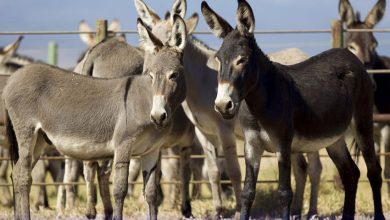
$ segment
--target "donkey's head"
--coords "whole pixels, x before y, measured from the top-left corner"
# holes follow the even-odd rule
[[[23,36],[20,36],[15,42],[6,46],[2,48],[0,48],[0,65],[6,63],[16,52],[23,38]]]
[[[186,11],[186,0],[175,0],[171,11],[167,13],[164,19],[162,19],[149,7],[141,0],[134,0],[135,6],[138,13],[143,22],[151,29],[153,34],[156,36],[164,43],[168,41],[171,38],[174,20],[174,15],[176,14],[183,18],[185,17]],[[185,21],[186,26],[188,34],[191,34],[195,29],[197,25],[198,21],[198,16],[195,12],[192,16]]]
[[[376,4],[371,10],[363,22],[360,20],[360,16],[359,12],[355,13],[349,0],[340,0],[339,5],[339,13],[342,21],[346,24],[347,28],[352,29],[372,29],[383,17],[385,11],[386,5],[386,0],[379,0]],[[349,32],[346,36],[346,41],[348,49],[358,57],[360,61],[368,67],[372,66],[376,53],[377,41],[374,36],[372,32]]]
[[[184,101],[186,94],[186,87],[184,75],[183,58],[183,51],[186,43],[187,37],[186,25],[182,18],[178,15],[174,15],[173,20],[172,34],[169,40],[165,44],[153,34],[148,29],[141,19],[138,19],[138,30],[140,37],[141,44],[145,50],[145,60],[143,74],[149,75],[152,80],[153,96],[153,104],[150,115],[152,122],[156,124],[159,127],[166,125],[170,120],[172,115],[178,106]]]
[[[215,102],[215,108],[225,119],[233,118],[239,106],[240,102],[253,87],[256,80],[257,74],[253,74],[258,56],[258,48],[254,37],[255,21],[252,9],[245,0],[238,0],[238,7],[236,16],[237,24],[236,30],[230,24],[211,9],[205,1],[202,2],[201,10],[206,21],[214,34],[218,37],[224,40],[221,47],[215,55],[215,59],[219,63],[218,78],[218,90]]]

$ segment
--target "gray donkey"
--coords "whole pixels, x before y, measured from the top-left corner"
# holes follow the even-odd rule
[[[355,123],[354,131],[359,148],[362,152],[368,171],[367,175],[371,185],[374,203],[375,219],[384,219],[381,198],[381,187],[382,183],[380,163],[375,156],[373,134],[373,90],[371,81],[362,63],[349,51],[345,49],[333,49],[320,54],[296,65],[287,66],[271,62],[258,46],[254,37],[255,21],[252,9],[245,0],[238,0],[238,7],[236,15],[237,25],[236,29],[212,10],[204,0],[202,4],[202,12],[208,25],[216,36],[224,40],[215,57],[219,64],[218,79],[218,92],[215,102],[215,109],[226,119],[232,119],[237,113],[245,135],[246,176],[242,199],[241,219],[249,219],[251,206],[256,192],[255,184],[258,176],[260,160],[264,151],[276,152],[278,158],[279,176],[279,188],[281,207],[281,215],[283,219],[289,219],[292,196],[291,183],[291,152],[313,152],[325,147],[329,155],[335,164],[339,172],[345,188],[345,196],[343,212],[343,219],[354,219],[357,184],[360,174],[359,170],[353,161],[345,144],[344,135],[351,122]]]
[[[80,72],[84,75],[87,75],[99,78],[114,78],[135,75],[139,75],[142,73],[144,57],[144,51],[133,47],[126,43],[123,37],[112,37],[106,39],[93,47],[87,52],[85,57],[78,65],[75,72]],[[171,139],[163,144],[163,148],[168,148],[174,146],[180,147],[177,154],[181,155],[180,162],[182,175],[174,171],[179,169],[178,163],[173,163],[169,160],[162,160],[162,167],[170,171],[164,170],[163,175],[168,175],[167,177],[172,180],[182,178],[182,190],[183,201],[188,201],[189,192],[188,187],[190,177],[189,166],[189,158],[194,136],[194,130],[192,125],[185,115],[181,107],[176,112],[182,130],[177,132],[175,139]],[[109,217],[112,210],[109,191],[109,180],[111,165],[110,161],[88,161],[84,163],[84,175],[87,185],[87,218],[96,218],[96,190],[93,183],[96,171],[98,175],[99,186],[104,207],[106,217]],[[171,200],[177,200],[177,191],[174,186],[171,191]],[[134,172],[139,170],[137,168],[130,166],[129,171],[129,176]],[[137,165],[140,163],[139,159],[133,159],[129,162]]]
[[[346,34],[346,47],[359,58],[360,61],[365,65],[367,69],[390,69],[390,58],[388,57],[378,55],[376,50],[378,43],[373,33],[371,32],[350,32]],[[360,20],[360,13],[355,14],[351,4],[348,0],[341,0],[339,3],[339,12],[341,19],[346,25],[347,28],[354,29],[372,29],[380,22],[384,15],[386,7],[386,0],[379,0],[371,10],[363,21]],[[388,97],[390,93],[390,74],[375,74],[373,77],[376,87],[374,94],[374,99],[376,108],[379,113],[390,113],[390,100]],[[390,152],[390,128],[389,124],[381,124],[380,127],[383,127],[381,137],[381,143],[384,147],[384,152]],[[390,179],[390,157],[386,156],[385,159],[384,174],[385,178]],[[390,182],[387,182],[387,197],[390,198]]]
[[[226,169],[234,187],[236,202],[236,217],[238,217],[241,204],[241,176],[237,159],[236,146],[235,142],[237,137],[242,139],[243,135],[240,128],[232,121],[224,121],[214,110],[214,101],[216,94],[215,88],[217,84],[217,71],[218,65],[214,58],[216,52],[194,37],[192,37],[187,44],[184,53],[184,65],[188,92],[186,100],[183,104],[184,109],[187,115],[195,126],[195,130],[205,152],[208,169],[208,174],[212,190],[213,201],[215,209],[215,217],[221,217],[222,213],[221,187],[220,184],[220,172],[217,158],[218,154],[224,154],[227,161]],[[296,176],[297,183],[296,194],[293,205],[294,215],[300,215],[302,207],[304,188],[307,174],[309,174],[312,182],[309,215],[313,215],[317,213],[317,198],[321,173],[321,166],[317,152],[309,154],[309,162],[307,166],[302,155],[294,154],[293,165]],[[169,15],[165,19],[161,19],[141,0],[135,0],[135,5],[141,19],[152,28],[152,32],[161,39],[167,40],[171,34],[172,24],[172,19]],[[270,55],[274,59],[289,64],[303,60],[308,58],[296,49],[292,49]],[[183,17],[186,13],[186,0],[175,0],[170,14],[179,14]],[[198,20],[197,15],[194,15],[187,20],[187,26],[189,30],[195,30]],[[191,206],[182,207],[184,217],[191,216]]]
[[[125,77],[113,79],[100,79],[82,76],[50,66],[39,64],[26,66],[11,76],[4,90],[3,95],[6,111],[6,124],[8,137],[10,141],[11,157],[14,164],[13,174],[15,198],[15,219],[30,219],[29,202],[29,193],[31,185],[31,170],[36,163],[43,149],[39,143],[50,142],[63,154],[81,160],[97,160],[114,156],[114,184],[113,191],[115,204],[114,213],[114,219],[122,219],[122,212],[128,184],[127,179],[129,162],[132,155],[141,155],[145,195],[148,206],[148,218],[157,219],[157,187],[160,176],[159,154],[161,146],[170,138],[175,138],[177,130],[183,128],[175,128],[176,110],[185,98],[186,90],[184,80],[182,61],[182,52],[185,46],[187,36],[185,22],[178,16],[174,16],[174,33],[168,43],[164,44],[148,31],[139,19],[138,29],[146,50],[153,55],[145,63],[144,74],[140,76]]]

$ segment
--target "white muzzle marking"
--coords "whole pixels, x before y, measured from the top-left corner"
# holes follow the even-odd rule
[[[218,84],[217,96],[215,100],[215,105],[218,106],[223,106],[230,101],[232,101],[231,96],[231,95],[233,91],[233,85],[232,87],[230,83],[222,83]]]
[[[165,110],[166,101],[164,96],[162,95],[155,95],[153,98],[153,104],[151,112],[151,117],[158,123],[160,123],[166,119],[167,113],[166,108]],[[163,115],[165,115],[165,118],[162,118]]]

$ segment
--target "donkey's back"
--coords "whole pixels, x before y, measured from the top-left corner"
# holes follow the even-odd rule
[[[315,138],[319,134],[324,137],[330,137],[342,133],[349,125],[354,114],[364,114],[368,115],[372,108],[363,107],[360,105],[372,106],[373,100],[373,85],[362,63],[350,52],[346,49],[332,49],[311,58],[299,64],[291,66],[275,66],[281,73],[290,77],[291,83],[292,98],[294,107],[293,123],[297,133],[307,137],[311,137]]]

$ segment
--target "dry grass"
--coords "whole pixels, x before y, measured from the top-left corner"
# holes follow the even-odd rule
[[[262,218],[266,216],[276,217],[280,213],[278,207],[278,203],[277,184],[259,184],[257,188],[257,194],[255,203],[252,210],[253,217]],[[344,197],[344,192],[335,188],[332,183],[323,182],[320,187],[320,191],[318,201],[318,210],[320,216],[329,216],[333,219],[342,212],[342,208]],[[364,220],[373,213],[373,205],[370,185],[366,182],[360,182],[358,190],[356,208],[357,214]],[[124,210],[125,217],[132,219],[145,219],[146,206],[141,195],[141,186],[137,186],[136,191],[135,198],[126,198]],[[193,211],[194,216],[204,218],[213,214],[213,205],[208,187],[204,186],[202,191],[203,199],[192,201]],[[70,211],[66,211],[61,218],[78,219],[83,219],[86,205],[85,186],[79,186],[79,196],[76,202],[76,208]],[[260,180],[266,180],[277,179],[278,175],[277,168],[277,163],[275,158],[266,158],[262,160],[260,175]],[[159,216],[163,219],[180,219],[180,205],[171,206],[169,202],[164,201],[159,211]],[[322,179],[327,180],[332,179],[335,168],[328,158],[321,158],[323,163],[323,170]],[[32,215],[34,219],[49,219],[59,215],[55,210],[43,210],[41,211],[32,211]],[[387,197],[387,184],[383,184],[382,190],[383,200],[383,209],[390,219],[390,201]],[[225,216],[230,217],[234,215],[234,206],[235,202],[233,198],[224,199]],[[0,207],[0,219],[9,219],[12,215],[12,208]],[[56,193],[55,187],[48,187],[48,191],[50,199],[49,203],[51,207],[55,207]],[[310,190],[310,184],[306,185],[304,208],[303,215],[308,211]],[[361,180],[367,180],[364,162],[360,160],[359,165],[361,172]],[[102,213],[103,208],[100,199],[98,199],[98,213]],[[240,160],[242,171],[244,167]]]

